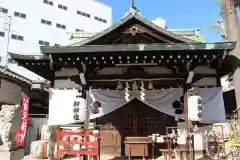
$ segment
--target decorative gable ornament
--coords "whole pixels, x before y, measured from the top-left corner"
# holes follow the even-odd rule
[[[179,100],[174,101],[172,104],[172,106],[175,110],[175,114],[179,115],[184,113],[184,98],[182,95]]]
[[[202,121],[203,117],[202,110],[203,103],[202,105],[202,98],[200,96],[196,95],[191,95],[193,96],[188,97],[188,119],[192,121]]]

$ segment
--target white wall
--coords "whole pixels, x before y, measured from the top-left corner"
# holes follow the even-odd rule
[[[59,44],[65,44],[70,36],[70,33],[74,33],[76,29],[80,29],[86,32],[99,32],[111,25],[112,21],[112,9],[108,6],[94,0],[50,0],[54,3],[53,6],[43,3],[43,0],[0,0],[0,7],[8,9],[8,15],[12,16],[12,22],[11,33],[19,35],[24,36],[24,41],[10,39],[9,51],[17,53],[33,53],[39,52],[39,46],[38,41],[42,40],[50,42],[50,45]],[[0,55],[4,55],[6,53],[7,33],[4,38],[0,36]],[[0,13],[0,32],[3,28],[7,28],[7,24],[3,24],[10,21],[8,20],[3,13]],[[19,18],[14,16],[15,11],[26,14],[26,19]],[[92,16],[89,18],[85,17],[77,14],[77,10],[90,14]],[[46,25],[41,23],[41,19],[48,20],[52,22],[51,26]],[[95,15],[101,18],[107,20],[107,23],[100,22],[94,19]],[[66,29],[60,29],[56,27],[56,23],[66,25]],[[67,10],[63,10],[58,8],[58,4],[62,5],[67,6]]]

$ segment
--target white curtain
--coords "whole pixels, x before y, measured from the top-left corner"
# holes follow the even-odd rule
[[[170,115],[175,116],[174,111],[175,111],[172,106],[173,101],[178,100],[180,100],[180,96],[184,93],[183,92],[181,88],[170,88],[172,89],[152,90],[144,91],[145,93],[145,101],[141,101],[148,105],[162,112]],[[99,114],[97,114],[91,115],[91,118],[94,118],[102,116],[111,112],[121,107],[127,103],[128,103],[125,99],[125,91],[123,90],[120,91],[116,90],[100,90],[92,89],[90,94],[92,98],[93,99],[100,102],[102,104],[102,108],[100,110]],[[131,91],[129,92],[130,96],[129,99],[130,101],[136,98],[140,100],[141,100],[140,95],[141,95],[140,91]],[[91,104],[91,100],[90,97],[88,103]]]
[[[58,90],[50,89],[49,108],[49,116],[48,125],[59,125],[80,122],[84,121],[86,114],[86,105],[83,103],[81,106],[79,116],[80,116],[79,121],[73,120],[73,105],[75,98],[77,94],[77,90]],[[129,99],[131,102],[135,97],[147,105],[159,111],[169,115],[183,119],[183,114],[179,115],[175,114],[175,110],[172,106],[172,104],[175,100],[180,101],[180,97],[183,96],[183,88],[169,88],[171,89],[153,90],[145,90],[145,100],[141,100],[140,94],[141,95],[140,91],[130,91],[129,94],[130,94]],[[196,91],[198,95],[202,97],[203,103],[203,119],[202,123],[211,123],[224,122],[226,119],[224,105],[221,88],[197,88]],[[87,104],[90,105],[93,101],[97,101],[101,103],[100,113],[96,114],[91,114],[90,117],[91,119],[103,116],[112,112],[128,103],[125,99],[125,91],[111,90],[103,90],[93,89],[89,91],[87,98]]]
[[[222,89],[220,88],[199,88],[197,89],[198,93],[197,93],[201,98],[202,96],[203,104],[203,123],[215,123],[224,122],[226,121],[226,117],[224,103],[222,93]]]
[[[140,95],[141,95],[140,91],[129,91],[130,97],[129,96],[130,101],[135,98],[139,99],[141,101],[147,105],[159,111],[169,115],[183,119],[185,115],[181,114],[182,115],[175,114],[175,110],[172,106],[172,104],[175,100],[180,101],[180,98],[183,94],[183,88],[169,88],[171,89],[153,90],[145,90],[145,100],[141,100]],[[224,105],[221,88],[197,88],[195,92],[202,97],[203,103],[203,119],[202,123],[211,123],[224,122],[226,119]],[[99,113],[91,115],[91,119],[105,115],[115,110],[128,103],[125,99],[125,91],[107,90],[100,90],[92,89],[90,92],[91,98],[89,98],[88,104],[91,104],[91,99],[98,101],[102,104],[102,106]]]

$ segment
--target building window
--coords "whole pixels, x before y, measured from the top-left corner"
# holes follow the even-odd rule
[[[66,29],[66,26],[61,24],[58,24],[57,22],[56,26],[57,28]]]
[[[77,10],[77,14],[82,15],[82,16],[90,18],[90,14],[84,12],[78,11]]]
[[[100,18],[96,16],[95,15],[95,20],[105,23],[106,23],[108,22],[104,19]]]
[[[0,31],[0,37],[4,37],[5,36],[5,32]]]
[[[59,4],[58,3],[58,8],[65,10],[67,10],[67,6],[66,6]]]
[[[48,25],[51,25],[52,23],[52,22],[47,20],[41,19],[41,23]]]
[[[50,45],[50,43],[46,41],[39,40],[39,45],[48,46]]]
[[[43,0],[43,3],[53,6],[53,2],[48,0]]]
[[[23,18],[26,19],[26,14],[25,14],[18,12],[14,12],[14,16],[17,17]]]
[[[12,33],[11,38],[16,40],[23,41],[24,40],[23,36],[20,36],[18,35],[13,34]]]
[[[84,32],[84,30],[78,29],[74,30],[77,32]]]
[[[8,13],[8,9],[0,7],[0,12],[7,14]]]

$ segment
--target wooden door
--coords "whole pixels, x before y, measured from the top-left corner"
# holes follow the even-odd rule
[[[166,127],[174,126],[176,125],[175,118],[168,115],[162,113],[150,107],[136,99],[135,99],[130,102],[124,106],[104,116],[97,119],[97,124],[102,126],[100,130],[102,140],[100,141],[101,153],[113,155],[116,157],[125,155],[125,146],[124,141],[125,137],[138,137],[136,136],[146,137],[154,133],[166,134]]]

